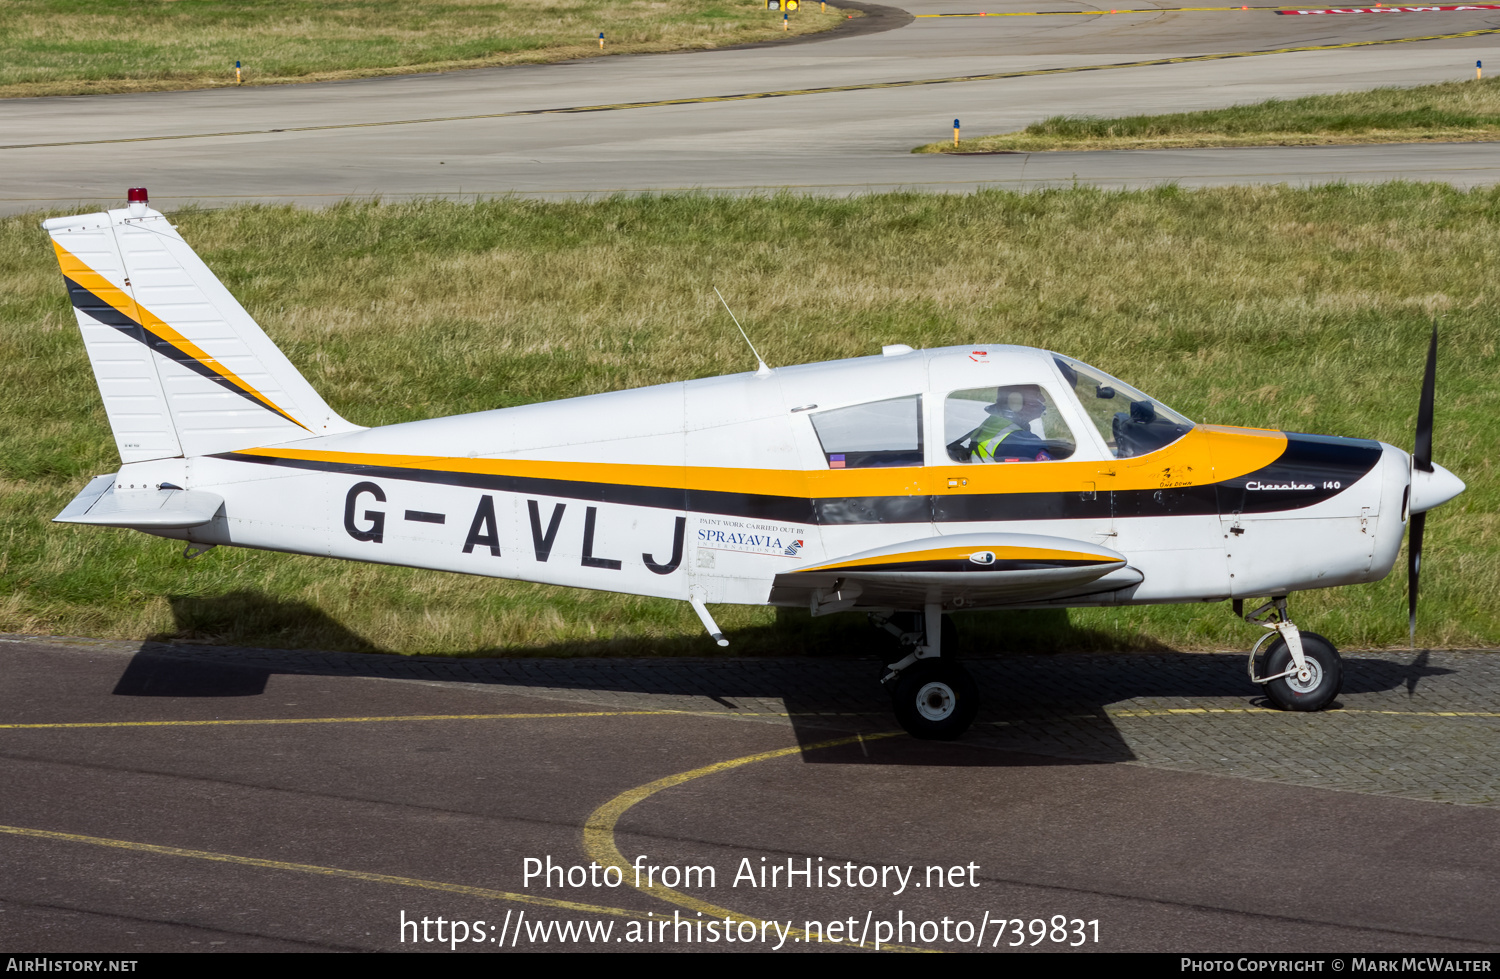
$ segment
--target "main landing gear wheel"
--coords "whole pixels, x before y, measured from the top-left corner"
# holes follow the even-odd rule
[[[1317,634],[1303,631],[1300,637],[1309,676],[1304,681],[1294,673],[1263,684],[1261,689],[1279,709],[1297,711],[1318,711],[1330,704],[1339,692],[1342,678],[1341,659],[1335,647],[1325,638]],[[1284,639],[1278,636],[1263,655],[1259,676],[1275,676],[1294,668],[1291,652]]]
[[[919,660],[902,671],[896,679],[892,691],[895,714],[902,727],[914,737],[927,740],[952,740],[958,738],[972,723],[978,711],[977,687],[967,671],[959,664],[944,657]]]

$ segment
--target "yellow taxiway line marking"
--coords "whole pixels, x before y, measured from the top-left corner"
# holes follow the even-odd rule
[[[647,716],[748,717],[814,718],[825,717],[881,716],[883,712],[800,712],[700,711],[676,709],[583,712],[409,715],[298,718],[128,721],[21,723],[0,724],[1,730],[254,726],[322,724],[550,719]],[[1213,714],[1281,714],[1262,707],[1223,708],[1181,708],[1105,710],[1103,717],[1146,717]],[[1360,714],[1421,717],[1500,718],[1500,712],[1468,711],[1420,711],[1341,708],[1320,712],[1330,714]],[[1099,718],[1094,713],[1064,716],[1069,720]],[[986,723],[1004,725],[1020,722],[1001,720]],[[1042,718],[1027,718],[1022,721],[1046,720]]]
[[[653,916],[649,913],[502,891],[493,889],[401,876],[242,856],[231,854],[5,825],[0,825],[0,833],[28,838],[77,843],[137,852],[284,871],[416,888],[487,899],[520,903],[593,914],[604,914],[645,920]]]
[[[1129,62],[1067,66],[970,75],[866,83],[724,95],[524,110],[493,113],[263,129],[18,144],[0,144],[0,150],[146,142],[311,132],[539,116],[748,101],[765,99],[964,83],[1228,60],[1282,54],[1338,50],[1374,46],[1469,38],[1500,34],[1500,27],[1444,34],[1390,39],[1364,40],[1331,44],[1296,46],[1269,49],[1173,57]]]
[[[1284,712],[1255,707],[1241,708],[1172,708],[1149,710],[1109,710],[1105,712],[1105,717],[1142,717],[1213,714],[1259,714],[1278,715]],[[1500,718],[1500,712],[1466,711],[1418,711],[1339,708],[1317,712],[1330,715],[1374,715],[1428,717],[1461,717]]]
[[[1063,10],[1004,12],[973,12],[912,15],[917,19],[943,19],[993,17],[1067,16],[1103,16],[1127,14],[1148,14],[1174,12],[1251,12],[1260,11],[1277,12],[1307,10],[1313,9],[1303,6],[1223,6],[1217,7],[1120,8],[1068,11]],[[1426,9],[1402,9],[1418,5],[1379,4],[1374,8],[1367,7],[1345,12],[1357,12],[1383,7],[1392,12],[1433,12]],[[1495,11],[1495,7],[1487,3],[1472,8],[1481,11]]]
[[[632,865],[624,859],[615,841],[615,830],[619,820],[630,808],[661,791],[705,776],[717,774],[759,762],[816,750],[899,736],[905,732],[892,731],[839,738],[808,745],[766,751],[720,762],[662,778],[622,793],[602,805],[589,816],[583,831],[584,847],[591,859],[605,867],[616,866],[631,885],[643,893],[706,915],[752,922],[758,927],[768,924],[759,919],[718,906],[659,884],[650,883],[643,885],[636,880]],[[823,941],[822,935],[814,940],[805,930],[792,928],[787,934],[802,942]],[[882,949],[894,951],[937,951],[932,949],[883,944]],[[849,946],[869,950],[872,946],[862,938]]]
[[[29,729],[129,728],[280,725],[472,720],[491,720],[600,717],[654,715],[681,713],[677,711],[639,710],[633,711],[529,713],[440,715],[406,715],[349,717],[187,720],[82,722],[0,724],[0,730]]]
[[[578,718],[648,716],[749,717],[771,717],[794,718],[881,716],[882,712],[763,712],[741,711],[700,711],[676,709],[654,709],[650,710],[582,712],[362,716],[344,717],[130,721],[19,723],[0,724],[0,730],[189,727],[244,726],[361,723]]]
[[[1362,709],[1346,710],[1340,709],[1331,713],[1373,714],[1402,716],[1407,715],[1441,717],[1477,717],[1500,718],[1500,712],[1443,711],[1407,711],[1385,710],[1370,710]]]
[[[411,877],[244,856],[232,854],[0,824],[0,833],[25,838],[85,844],[134,852],[438,891],[470,897],[540,906],[562,910],[654,921],[656,914]],[[632,806],[668,787],[749,764],[809,751],[899,736],[902,732],[882,732],[853,736],[745,756],[660,779],[618,795],[592,813],[584,827],[584,843],[591,857],[604,866],[616,866],[628,880],[635,876],[614,843],[614,829],[620,817]],[[723,919],[752,923],[758,928],[769,923],[728,910],[659,885],[633,886],[642,893]],[[532,715],[439,715],[433,719],[558,716],[612,716],[604,714]],[[828,942],[820,936],[814,940],[802,929],[791,928],[786,934],[799,940]],[[881,948],[893,951],[937,951],[932,949],[886,944]],[[857,943],[830,943],[868,950],[873,946],[862,937]],[[665,712],[613,712],[617,715]]]
[[[1055,16],[1103,16],[1138,13],[1197,12],[1248,12],[1304,9],[1292,6],[1230,6],[1220,7],[1129,8],[1084,10],[1074,11],[1055,10],[1049,11],[975,12],[913,15],[918,19],[944,19],[990,17]]]
[[[981,721],[979,726],[1001,727],[1042,724],[1060,721],[1100,721],[1117,719],[1214,715],[1248,715],[1283,716],[1288,713],[1264,707],[1214,708],[1193,707],[1189,708],[1134,709],[1103,710],[1099,713],[1090,713],[1029,717],[1006,720]],[[1500,712],[1466,711],[1431,711],[1352,709],[1339,708],[1321,711],[1316,713],[1333,716],[1342,715],[1374,715],[1423,718],[1500,718]]]

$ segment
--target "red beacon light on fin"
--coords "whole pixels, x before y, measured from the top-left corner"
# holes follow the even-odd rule
[[[141,187],[128,188],[127,197],[131,217],[144,217],[147,206],[149,202],[147,188]]]

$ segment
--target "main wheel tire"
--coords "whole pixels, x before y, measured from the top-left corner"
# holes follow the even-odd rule
[[[964,668],[946,657],[920,660],[901,672],[894,685],[893,702],[897,720],[906,731],[914,737],[927,740],[953,740],[963,734],[973,722],[978,710],[977,686]]]
[[[1342,678],[1341,659],[1337,650],[1326,638],[1312,632],[1300,632],[1304,657],[1312,675],[1305,684],[1293,674],[1261,685],[1265,695],[1280,709],[1298,711],[1318,711],[1329,705],[1340,691]],[[1284,639],[1278,636],[1262,656],[1260,676],[1273,676],[1294,667],[1291,652]]]

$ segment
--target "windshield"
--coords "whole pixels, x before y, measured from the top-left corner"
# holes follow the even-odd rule
[[[1067,382],[1071,384],[1080,403],[1115,457],[1125,458],[1143,455],[1175,442],[1194,427],[1190,420],[1127,384],[1079,361],[1060,355],[1054,355],[1056,364]]]

